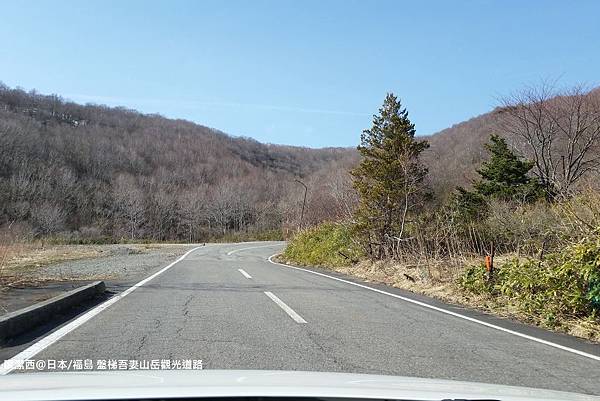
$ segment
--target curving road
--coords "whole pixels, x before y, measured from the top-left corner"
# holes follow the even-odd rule
[[[267,258],[282,249],[283,242],[211,245],[198,248],[153,278],[116,296],[111,304],[44,343],[36,343],[41,351],[30,356],[36,360],[84,359],[101,360],[202,359],[204,369],[272,369],[355,372],[453,379],[546,388],[600,395],[600,361],[589,357],[600,355],[598,346],[514,323],[497,319],[390,288],[368,284],[372,288],[407,297],[541,339],[566,346],[565,350],[401,299],[317,274],[270,263]]]

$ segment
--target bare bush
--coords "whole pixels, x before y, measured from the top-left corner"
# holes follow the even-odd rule
[[[31,216],[32,221],[37,227],[38,234],[43,235],[53,234],[63,230],[65,225],[66,213],[62,205],[48,202],[44,202],[32,209]]]

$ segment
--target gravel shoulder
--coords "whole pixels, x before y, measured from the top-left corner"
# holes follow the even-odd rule
[[[195,245],[166,244],[116,245],[73,245],[50,247],[42,249],[29,249],[22,253],[14,256],[0,274],[0,315],[31,305],[96,280],[105,280],[109,291],[118,292],[125,287],[138,281],[173,261]]]

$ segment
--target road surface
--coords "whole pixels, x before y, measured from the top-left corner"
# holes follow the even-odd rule
[[[157,276],[130,291],[106,308],[60,337],[34,356],[35,360],[202,360],[204,369],[273,369],[369,373],[451,379],[536,387],[600,395],[600,361],[571,352],[579,349],[600,356],[599,347],[546,332],[546,340],[567,343],[571,350],[564,350],[384,294],[308,272],[270,263],[267,258],[282,249],[284,243],[273,243],[211,244],[198,248]],[[527,334],[543,333],[538,329],[531,329]],[[527,331],[527,327],[516,325],[516,330]],[[445,305],[416,297],[439,306]],[[400,291],[387,288],[390,293]]]

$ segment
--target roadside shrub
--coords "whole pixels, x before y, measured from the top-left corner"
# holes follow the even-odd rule
[[[335,223],[324,223],[315,227],[303,230],[294,237],[289,243],[282,255],[284,259],[290,262],[305,265],[314,265],[332,267],[346,266],[351,264],[362,256],[360,249],[352,240],[349,229],[343,224]]]
[[[542,247],[549,249],[558,246],[557,238],[560,234],[559,224],[550,204],[543,201],[531,204],[517,205],[507,202],[495,201],[490,203],[488,216],[484,223],[485,228],[492,236],[497,244],[498,250],[509,252],[515,251],[531,255],[536,254]]]
[[[560,315],[578,317],[596,314],[599,310],[593,301],[600,291],[597,284],[600,277],[600,236],[596,233],[593,237],[584,239],[575,244],[568,247],[562,252],[550,254],[541,262],[530,259],[522,263],[514,262],[503,269],[507,277],[500,289],[504,294],[516,297],[525,309],[532,311],[542,310],[551,315]]]
[[[553,210],[560,222],[560,228],[562,233],[566,236],[578,239],[588,235],[600,226],[600,191],[589,188],[584,188],[580,192],[573,196],[562,200],[553,204]]]
[[[490,293],[490,288],[488,285],[487,276],[487,272],[484,264],[480,264],[474,265],[468,267],[459,278],[459,286],[464,289],[475,294],[483,294]]]
[[[600,236],[597,230],[595,234],[565,248],[560,252],[551,253],[541,259],[527,258],[522,259],[514,258],[497,268],[492,286],[486,285],[484,266],[474,266],[467,269],[459,281],[459,285],[465,290],[480,294],[485,293],[504,297],[505,302],[515,305],[519,310],[551,326],[563,319],[591,317],[598,318],[600,311]]]
[[[489,212],[485,220],[481,222],[481,229],[486,231],[495,242],[497,246],[497,250],[503,252],[516,252],[533,256],[538,255],[543,248],[543,253],[559,252],[569,245],[580,240],[597,236],[596,228],[600,226],[600,192],[592,190],[585,190],[575,196],[568,198],[559,199],[552,203],[541,201],[529,204],[517,204],[499,201],[491,201],[488,207]]]
[[[92,240],[98,238],[103,237],[103,233],[101,229],[95,226],[84,226],[80,228],[79,233],[80,238],[88,240]]]

